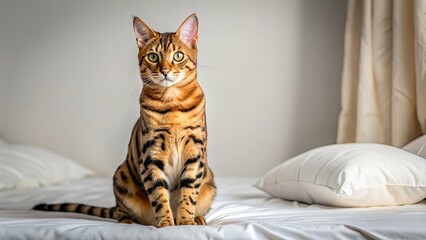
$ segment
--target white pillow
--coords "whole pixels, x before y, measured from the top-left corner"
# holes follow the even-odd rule
[[[360,144],[337,144],[313,149],[284,162],[268,172],[255,186],[265,191],[273,196],[289,200],[294,200],[311,204],[315,203],[319,204],[342,207],[358,207],[411,204],[418,202],[426,197],[426,159],[397,148],[386,145],[378,144],[358,143]]]
[[[410,152],[418,155],[424,158],[426,158],[426,134],[414,140],[403,147],[403,149]]]
[[[37,187],[62,182],[73,179],[79,179],[89,175],[93,175],[93,171],[85,167],[74,161],[44,149],[32,146],[19,144],[8,144],[3,141],[0,145],[0,191],[2,190]]]

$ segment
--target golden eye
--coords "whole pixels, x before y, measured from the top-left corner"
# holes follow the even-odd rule
[[[173,56],[174,61],[179,62],[183,60],[184,56],[185,55],[181,52],[176,52]]]
[[[159,59],[158,55],[154,53],[149,53],[148,56],[148,60],[152,62],[157,62]]]

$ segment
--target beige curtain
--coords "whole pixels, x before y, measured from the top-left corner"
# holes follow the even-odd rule
[[[342,79],[342,107],[339,117],[337,143],[354,142],[373,142],[389,144],[400,147],[422,134],[426,133],[426,0],[349,0],[348,5],[345,37],[344,64]]]

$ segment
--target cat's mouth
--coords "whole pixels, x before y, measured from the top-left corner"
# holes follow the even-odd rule
[[[164,86],[170,86],[174,84],[174,81],[166,77],[167,78],[165,78],[161,80],[160,79],[160,84]]]
[[[182,79],[181,77],[176,75],[177,74],[172,74],[170,71],[165,77],[162,73],[157,79],[153,80],[158,84],[165,87],[169,87],[181,81]]]

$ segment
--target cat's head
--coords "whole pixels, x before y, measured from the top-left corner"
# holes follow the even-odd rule
[[[192,14],[184,21],[175,33],[160,33],[153,30],[138,17],[134,17],[133,26],[139,50],[138,56],[141,76],[144,85],[168,87],[184,81],[190,81],[196,77],[197,53],[198,25],[198,20],[196,15]]]

